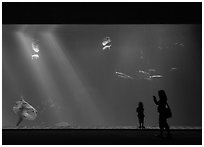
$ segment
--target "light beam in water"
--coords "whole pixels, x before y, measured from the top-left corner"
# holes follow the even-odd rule
[[[54,61],[54,62],[58,68],[58,72],[63,79],[67,86],[72,92],[74,100],[77,105],[77,108],[74,108],[82,111],[80,112],[86,117],[84,121],[88,121],[91,124],[102,123],[104,120],[101,115],[96,106],[94,103],[94,101],[82,82],[80,78],[83,76],[79,77],[79,76],[75,70],[74,66],[74,62],[70,63],[70,59],[72,61],[71,57],[68,53],[68,49],[66,49],[66,53],[64,52],[65,48],[61,47],[63,46],[58,43],[58,41],[55,36],[51,33],[45,33],[44,35],[43,33],[43,38],[44,42],[46,42],[48,47],[50,48],[49,53]]]
[[[29,35],[22,32],[17,32],[16,34],[18,39],[22,46],[22,56],[23,56],[28,60],[27,64],[29,64],[30,68],[29,70],[31,70],[33,74],[29,76],[34,76],[36,80],[35,82],[36,82],[35,84],[42,89],[43,92],[41,93],[45,100],[49,100],[52,97],[61,97],[57,87],[54,85],[56,85],[53,80],[51,73],[45,64],[45,63],[42,57],[40,61],[41,62],[29,62],[30,59],[29,58],[32,51],[30,48],[31,48],[32,39],[31,38]],[[54,110],[51,112],[53,117],[56,121],[61,119],[63,116]]]

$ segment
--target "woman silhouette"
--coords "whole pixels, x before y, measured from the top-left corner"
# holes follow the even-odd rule
[[[159,136],[163,137],[163,131],[165,128],[168,134],[167,135],[167,137],[170,137],[171,136],[169,126],[167,122],[167,117],[168,119],[167,115],[168,115],[166,110],[167,110],[168,107],[170,109],[167,103],[167,97],[164,90],[159,90],[158,93],[159,97],[159,101],[158,102],[155,96],[153,96],[154,103],[159,106],[158,107],[157,109],[159,113],[159,120],[160,134]]]

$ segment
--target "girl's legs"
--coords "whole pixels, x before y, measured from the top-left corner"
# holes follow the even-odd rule
[[[144,117],[142,118],[141,119],[142,128],[146,128],[144,126]]]
[[[141,118],[138,117],[139,123],[139,128],[141,128],[142,127],[142,123]]]

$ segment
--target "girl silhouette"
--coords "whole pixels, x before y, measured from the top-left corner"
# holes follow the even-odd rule
[[[136,110],[138,114],[137,117],[138,115],[139,124],[139,128],[145,128],[144,125],[144,111],[143,104],[144,103],[140,102],[138,104],[137,110]]]

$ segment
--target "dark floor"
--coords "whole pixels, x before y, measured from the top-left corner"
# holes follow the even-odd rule
[[[172,139],[165,138],[161,138],[157,137],[159,130],[151,129],[140,130],[136,129],[2,129],[2,144],[5,145],[25,145],[23,144],[30,145],[62,145],[60,144],[69,145],[127,145],[140,145],[138,144],[147,145],[154,145],[159,144],[166,145],[164,144],[173,145],[202,145],[202,130],[172,130]]]

